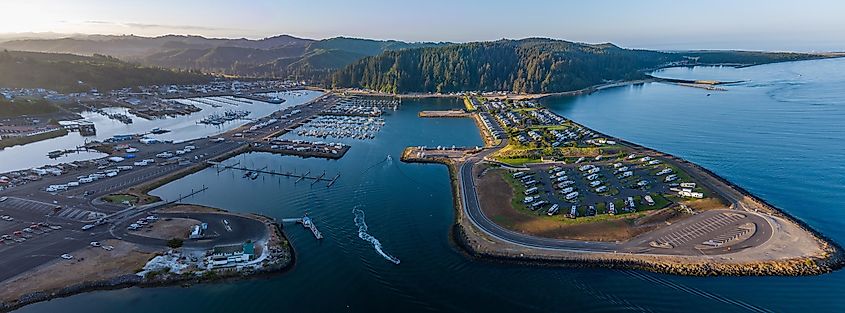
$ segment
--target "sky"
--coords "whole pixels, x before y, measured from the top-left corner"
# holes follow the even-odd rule
[[[443,41],[460,42],[495,40],[505,38],[546,37],[592,43],[611,42],[624,47],[656,49],[737,49],[791,51],[845,51],[845,1],[809,0],[710,0],[706,1],[630,0],[557,1],[535,0],[504,1],[460,0],[387,1],[365,0],[255,0],[248,1],[181,0],[0,0],[0,33],[49,32],[67,34],[132,34],[144,36],[187,34],[214,37],[260,38],[282,34],[318,39],[340,36],[411,41]]]

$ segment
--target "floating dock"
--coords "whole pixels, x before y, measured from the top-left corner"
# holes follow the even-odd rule
[[[327,178],[325,173],[318,176],[310,176],[311,172],[309,171],[304,174],[299,174],[288,172],[278,172],[266,169],[266,167],[259,169],[255,169],[239,166],[237,164],[233,165],[225,165],[221,163],[212,161],[207,161],[207,163],[217,167],[217,173],[230,169],[269,175],[280,176],[291,178],[297,178],[296,183],[297,183],[303,180],[313,180],[316,182],[328,182],[328,188],[340,177],[339,173],[332,179]]]

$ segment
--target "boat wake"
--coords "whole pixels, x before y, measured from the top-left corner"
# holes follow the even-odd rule
[[[374,237],[368,233],[368,227],[365,221],[365,215],[363,211],[357,208],[352,210],[353,214],[355,215],[354,220],[355,224],[358,228],[358,236],[363,240],[370,242],[374,247],[377,253],[389,261],[395,264],[400,264],[400,260],[384,252],[382,245],[379,240]]]
[[[366,173],[372,169],[382,164],[387,164],[383,167],[387,167],[392,164],[392,157],[388,154],[385,159],[382,160],[365,169],[361,174],[365,174]]]
[[[772,311],[765,308],[762,308],[742,301],[729,298],[716,294],[690,287],[664,279],[645,273],[641,273],[634,270],[623,270],[623,272],[633,277],[641,279],[650,282],[660,284],[673,289],[716,301],[726,304],[736,306],[740,308],[751,312],[766,313],[771,313]]]

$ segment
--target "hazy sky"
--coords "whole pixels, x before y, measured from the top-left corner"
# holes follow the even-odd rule
[[[54,0],[0,0],[0,33],[29,32],[128,34],[151,36],[175,33],[222,37],[260,38],[280,34],[312,38],[346,36],[413,41],[474,41],[537,36],[588,42],[612,42],[626,47],[664,49],[689,49],[696,48],[721,49],[794,50],[845,50],[845,1],[719,0],[697,1],[606,0],[582,1],[509,0],[505,1],[459,0],[386,1],[366,0],[261,0],[257,1],[179,0]]]

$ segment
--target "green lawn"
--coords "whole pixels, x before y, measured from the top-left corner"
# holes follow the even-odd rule
[[[0,118],[19,117],[23,115],[42,115],[57,112],[58,108],[44,99],[18,97],[13,101],[9,101],[0,96]]]
[[[113,195],[102,196],[104,197],[100,198],[104,201],[112,203],[121,204],[125,201],[127,201],[132,204],[136,204],[138,201],[138,197],[134,196],[135,195],[119,194],[115,194]]]

